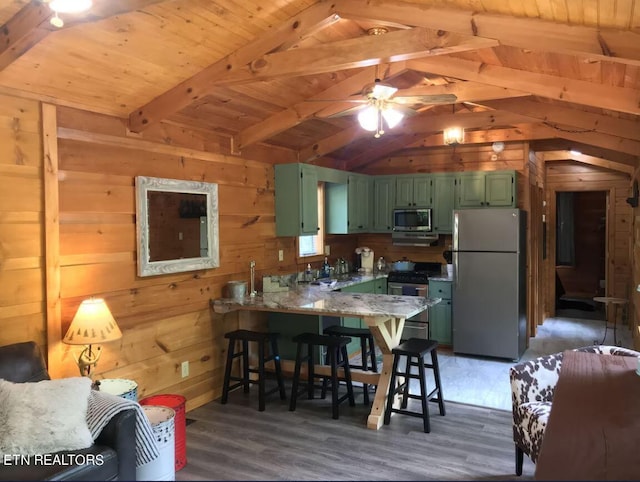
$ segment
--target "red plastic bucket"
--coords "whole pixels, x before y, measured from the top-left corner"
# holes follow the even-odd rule
[[[183,468],[187,464],[186,451],[186,399],[184,396],[172,394],[161,394],[147,397],[139,402],[142,405],[157,405],[169,407],[175,411],[175,470],[177,471]]]

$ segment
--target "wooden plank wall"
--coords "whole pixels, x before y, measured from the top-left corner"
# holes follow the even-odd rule
[[[546,189],[548,242],[547,251],[549,255],[545,264],[547,287],[545,313],[551,317],[555,312],[555,247],[556,237],[555,229],[556,217],[556,191],[585,191],[592,190],[608,192],[607,228],[607,282],[606,290],[607,296],[629,298],[631,294],[632,273],[630,268],[631,256],[630,243],[632,236],[631,226],[633,215],[631,208],[625,201],[630,194],[630,176],[624,173],[570,161],[554,162],[546,162]]]
[[[632,227],[632,243],[631,247],[632,267],[631,265],[632,272],[631,295],[631,305],[630,312],[632,315],[630,324],[634,341],[634,347],[640,351],[640,293],[637,289],[640,284],[640,207],[634,207],[632,211],[633,226]],[[636,169],[633,180],[640,182],[640,170]]]
[[[76,376],[75,358],[81,349],[59,344],[80,302],[91,295],[105,298],[123,332],[123,339],[104,345],[95,378],[130,378],[136,380],[140,397],[158,393],[178,393],[186,396],[188,410],[220,396],[226,344],[222,334],[239,326],[238,315],[215,316],[209,309],[209,300],[223,296],[226,282],[233,279],[249,280],[249,260],[257,261],[256,284],[260,290],[262,275],[300,271],[307,261],[297,260],[295,238],[275,238],[273,161],[292,162],[292,157],[285,151],[256,148],[250,152],[254,159],[227,156],[228,142],[208,132],[164,123],[141,136],[130,135],[120,119],[63,107],[47,106],[47,136],[43,132],[39,102],[3,96],[0,107],[0,345],[35,339],[49,355],[49,371],[56,376]],[[134,178],[138,175],[216,182],[219,188],[220,224],[220,267],[213,270],[140,278],[136,274]],[[356,246],[356,236],[328,236],[325,244],[331,245],[332,256],[350,257]],[[53,295],[50,317],[46,316],[45,278],[48,271],[59,280],[60,299]],[[45,221],[43,174],[51,172],[56,180],[49,184],[49,204]],[[51,240],[45,254],[45,231],[49,225],[56,227],[56,240]],[[264,322],[264,317],[244,317],[241,323],[256,326]],[[180,364],[190,361],[190,377],[181,379]],[[48,170],[43,169],[43,152],[52,157]],[[284,262],[277,262],[279,249],[284,251]]]
[[[41,112],[39,102],[0,95],[0,343],[5,344],[33,340],[46,352],[46,318],[44,266],[45,262],[44,243],[43,161],[41,135]]]

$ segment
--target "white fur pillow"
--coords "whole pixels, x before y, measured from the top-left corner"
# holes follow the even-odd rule
[[[53,380],[48,380],[32,383],[15,383],[0,379],[0,456],[4,454],[13,454],[32,455],[87,448],[94,443],[86,421],[89,394],[91,389],[91,380],[85,376]]]

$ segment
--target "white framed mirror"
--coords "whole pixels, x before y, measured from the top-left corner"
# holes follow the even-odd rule
[[[219,266],[218,185],[213,183],[138,176],[135,180],[136,196],[136,216],[138,276],[148,276],[214,268]]]

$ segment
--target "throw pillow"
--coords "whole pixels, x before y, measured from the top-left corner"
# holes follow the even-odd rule
[[[91,389],[91,380],[85,376],[54,380],[48,380],[32,383],[15,383],[0,379],[0,444],[0,455],[32,455],[87,448],[94,443],[86,421],[89,394]]]

